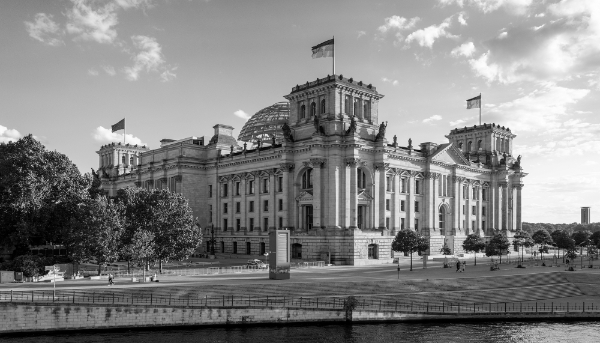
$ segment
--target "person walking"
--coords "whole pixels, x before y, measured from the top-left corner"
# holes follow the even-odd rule
[[[459,272],[460,271],[461,265],[460,260],[457,260],[456,265],[456,272]]]
[[[114,284],[113,281],[113,276],[114,275],[110,274],[108,276],[108,286],[112,286]]]
[[[463,261],[462,264],[461,268],[461,272],[465,272],[466,265],[466,261]]]

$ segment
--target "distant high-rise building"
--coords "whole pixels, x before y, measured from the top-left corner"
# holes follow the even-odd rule
[[[590,207],[581,207],[581,224],[588,224],[591,222],[590,219]]]

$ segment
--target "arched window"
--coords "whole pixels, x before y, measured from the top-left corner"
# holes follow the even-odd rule
[[[311,105],[311,109],[310,113],[311,117],[316,115],[316,106],[315,102],[312,102]]]
[[[134,163],[134,158],[132,157],[130,157],[130,165],[133,165]]]
[[[308,169],[303,173],[302,178],[302,189],[311,189],[313,188],[312,175],[312,169]]]
[[[363,117],[366,119],[370,119],[369,103],[368,101],[364,101],[363,108]]]
[[[467,150],[469,153],[472,149],[472,143],[470,140],[467,145]]]
[[[459,144],[459,149],[462,150],[463,148],[463,144],[461,141]]]
[[[359,189],[363,189],[366,188],[366,174],[361,168],[357,168],[357,186]]]
[[[122,164],[125,164],[126,162],[126,158],[124,154],[122,157]]]
[[[444,207],[440,207],[439,212],[439,227],[440,229],[444,229],[445,227],[445,217],[446,217],[445,213],[445,209]]]
[[[353,114],[358,117],[362,117],[362,115],[359,115],[360,105],[358,101],[355,101],[354,103]]]
[[[306,115],[306,109],[305,105],[302,105],[300,111],[300,117],[301,119],[305,119]]]
[[[482,147],[482,140],[478,140],[477,150],[478,149],[479,151]]]
[[[351,98],[350,96],[346,96],[345,98],[344,109],[346,113],[346,114],[351,115],[351,113],[350,112],[351,108],[350,104]]]
[[[320,113],[322,114],[326,112],[325,100],[323,98],[321,101],[321,109]]]

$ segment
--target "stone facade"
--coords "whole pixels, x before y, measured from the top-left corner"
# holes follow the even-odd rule
[[[520,160],[512,155],[512,141],[516,136],[508,129],[495,124],[486,124],[452,130],[445,144],[425,142],[415,147],[409,138],[407,146],[400,146],[396,137],[390,142],[386,136],[387,123],[378,122],[378,103],[383,97],[373,86],[335,75],[297,86],[285,98],[290,102],[288,125],[283,128],[283,138],[255,142],[251,148],[233,138],[233,127],[220,124],[214,126],[215,134],[205,146],[204,138],[190,137],[179,140],[163,140],[157,149],[137,148],[132,153],[138,164],[129,170],[119,167],[111,151],[125,148],[120,145],[107,145],[100,150],[103,187],[111,194],[126,186],[169,189],[185,195],[208,239],[212,227],[216,240],[215,251],[253,255],[268,252],[268,231],[283,227],[292,231],[292,258],[312,260],[331,259],[331,263],[359,265],[392,262],[391,243],[396,232],[404,228],[418,231],[430,238],[430,254],[437,254],[444,244],[459,253],[466,234],[474,233],[485,237],[501,231],[510,238],[512,232],[521,227],[521,194],[523,173]],[[209,249],[204,242],[201,251]]]

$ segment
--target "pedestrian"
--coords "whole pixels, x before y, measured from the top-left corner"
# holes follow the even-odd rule
[[[466,265],[466,261],[463,261],[462,264],[461,268],[461,272],[465,272]]]
[[[460,260],[457,260],[456,265],[456,272],[459,272],[460,271],[461,265]]]
[[[114,284],[113,282],[113,278],[112,274],[109,274],[108,277],[108,286],[112,286]]]

